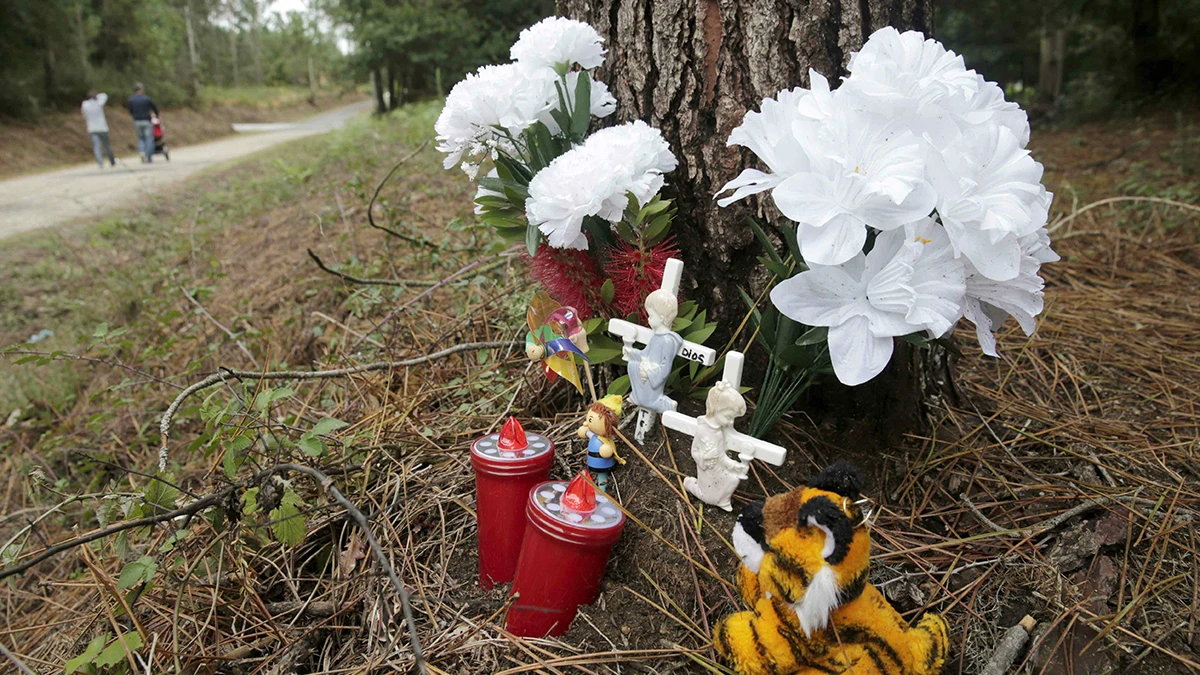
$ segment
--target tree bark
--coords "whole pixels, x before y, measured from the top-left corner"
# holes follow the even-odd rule
[[[373,88],[376,100],[376,113],[381,115],[386,113],[388,110],[385,99],[381,72],[379,68],[373,68],[372,75]]]
[[[396,74],[394,64],[389,62],[386,69],[387,88],[388,98],[388,110],[395,110],[399,105],[396,92]]]
[[[815,69],[836,84],[847,72],[849,57],[873,31],[888,25],[932,34],[933,0],[558,0],[559,14],[591,23],[605,39],[609,55],[597,76],[605,80],[619,102],[620,120],[642,119],[663,131],[680,163],[668,178],[667,196],[675,198],[680,212],[673,229],[686,262],[684,294],[699,301],[719,323],[726,336],[740,323],[747,310],[736,289],[761,289],[768,279],[757,257],[763,254],[745,220],[752,215],[772,228],[791,227],[766,199],[751,199],[720,209],[712,198],[718,189],[748,166],[763,168],[748,150],[725,146],[730,133],[761,100],[787,88],[809,85],[809,68]],[[900,432],[914,428],[910,406],[893,405],[917,395],[921,384],[928,352],[913,355],[901,344],[895,357],[878,384],[837,391],[824,397],[837,399],[833,415],[872,421],[873,436],[885,443],[885,427],[898,424]]]

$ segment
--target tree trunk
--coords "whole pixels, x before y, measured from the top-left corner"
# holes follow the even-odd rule
[[[184,6],[186,35],[189,59],[190,99],[194,101],[198,98],[200,86],[199,79],[199,60],[196,45],[192,14],[191,2],[189,1]]]
[[[376,112],[381,115],[386,113],[388,110],[385,100],[381,71],[378,67],[372,70],[372,78],[373,88],[376,100]]]
[[[1137,78],[1143,87],[1152,92],[1170,75],[1167,61],[1163,56],[1163,51],[1159,35],[1159,0],[1132,0],[1133,18],[1132,35]]]
[[[231,61],[232,69],[232,80],[234,88],[240,86],[239,60],[238,51],[238,31],[236,25],[231,27],[229,32],[230,40]]]
[[[727,336],[740,323],[747,310],[736,289],[761,289],[767,278],[756,258],[763,254],[745,220],[752,215],[776,228],[789,226],[766,199],[750,199],[719,209],[712,195],[746,166],[762,167],[748,150],[726,147],[726,141],[746,112],[782,89],[809,85],[809,68],[815,69],[835,84],[845,74],[850,56],[874,30],[890,25],[932,34],[933,2],[925,0],[558,0],[559,14],[591,23],[605,39],[608,53],[605,65],[598,73],[617,97],[620,120],[642,119],[663,131],[680,163],[668,178],[667,195],[676,199],[680,215],[673,227],[686,262],[684,294],[702,303]],[[837,388],[828,396],[838,400],[829,413],[854,420],[874,420],[872,437],[887,444],[888,426],[895,423],[900,433],[914,428],[909,406],[892,405],[917,395],[925,375],[912,369],[924,369],[929,353],[912,354],[900,344],[895,359],[878,382],[853,389]]]
[[[389,62],[386,69],[388,101],[388,110],[395,110],[398,106],[398,102],[396,92],[396,75],[394,65]]]

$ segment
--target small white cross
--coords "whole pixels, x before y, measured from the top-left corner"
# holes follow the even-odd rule
[[[637,344],[646,345],[654,334],[652,329],[620,319],[610,319],[608,328],[608,332],[621,338],[625,347],[631,347]],[[716,350],[700,344],[684,341],[676,355],[709,367],[716,361]],[[677,297],[684,263],[672,257],[666,261],[661,288],[668,290]]]
[[[786,458],[786,448],[746,435],[729,427],[726,431],[726,445],[728,449],[738,453],[740,460],[744,462],[754,459],[759,459],[770,464],[778,466],[782,465]],[[666,411],[661,416],[663,425],[689,436],[695,436],[698,423],[697,419],[675,411]],[[734,351],[726,354],[722,379],[736,389],[740,388],[744,358],[743,353]]]

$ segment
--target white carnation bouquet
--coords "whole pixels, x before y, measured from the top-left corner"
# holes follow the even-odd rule
[[[439,150],[445,153],[445,168],[459,165],[474,180],[487,163],[492,167],[479,181],[475,212],[507,238],[526,240],[531,257],[543,239],[557,249],[588,250],[589,238],[611,244],[613,231],[632,208],[632,221],[637,222],[636,213],[653,202],[664,183],[664,174],[674,169],[677,161],[659,131],[640,121],[613,127],[588,135],[593,118],[607,117],[616,110],[616,101],[602,81],[594,80],[589,71],[604,64],[603,40],[588,23],[552,16],[524,30],[510,51],[513,63],[484,66],[453,87],[435,127]]]
[[[807,331],[774,353],[787,353],[787,347],[820,347],[840,382],[858,385],[879,375],[891,358],[896,337],[920,343],[945,337],[964,316],[974,324],[983,352],[996,356],[995,330],[1011,315],[1028,335],[1043,307],[1043,281],[1038,275],[1040,264],[1057,260],[1045,228],[1052,197],[1042,184],[1043,167],[1028,153],[1029,127],[1025,113],[1014,103],[1006,101],[1002,89],[965,67],[962,57],[918,33],[885,28],[875,32],[849,62],[849,76],[834,90],[822,75],[810,70],[810,89],[790,89],[764,101],[731,134],[728,143],[749,148],[768,170],[747,169],[721,189],[721,206],[767,191],[780,212],[795,225],[784,228],[791,260],[766,259],[781,280],[769,294],[775,309]]]
[[[659,193],[677,162],[661,132],[640,120],[591,132],[594,120],[614,114],[617,102],[603,82],[591,74],[605,62],[603,38],[588,23],[552,16],[524,30],[510,50],[511,63],[485,66],[458,83],[451,91],[435,127],[439,151],[444,152],[446,169],[459,165],[478,186],[474,201],[478,219],[494,227],[502,237],[527,244],[529,273],[556,302],[575,308],[581,317],[597,319],[588,323],[591,363],[617,359],[621,346],[603,334],[603,318],[642,319],[646,294],[660,287],[667,259],[679,256],[670,232],[675,210]],[[716,329],[693,301],[680,305],[681,335],[700,344]],[[677,379],[688,380],[697,374],[691,371]]]

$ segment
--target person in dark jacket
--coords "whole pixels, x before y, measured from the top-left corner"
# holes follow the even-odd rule
[[[139,147],[139,151],[143,162],[151,163],[154,153],[154,146],[153,125],[151,121],[151,114],[160,115],[159,111],[152,99],[144,93],[144,87],[141,82],[134,84],[134,95],[128,99],[127,106],[132,116]]]

